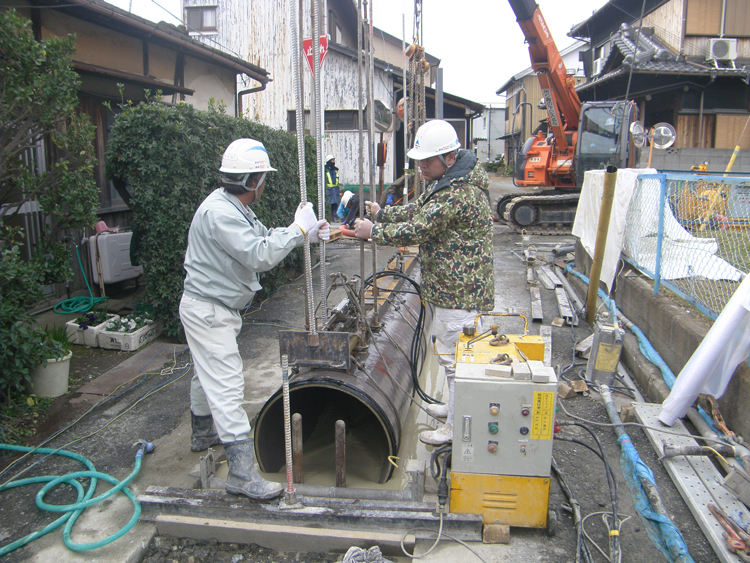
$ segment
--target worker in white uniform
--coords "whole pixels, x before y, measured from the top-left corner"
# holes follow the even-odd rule
[[[242,326],[241,310],[250,305],[256,292],[261,289],[257,274],[269,270],[283,260],[293,248],[304,243],[306,237],[314,243],[329,239],[330,228],[326,220],[318,220],[310,203],[298,206],[293,224],[288,227],[268,229],[258,219],[249,206],[259,200],[264,190],[266,174],[274,171],[263,143],[250,139],[238,139],[230,144],[223,155],[221,167],[221,186],[210,194],[197,209],[190,227],[184,266],[187,272],[179,312],[193,359],[194,373],[191,383],[191,451],[202,451],[213,445],[224,443],[229,472],[226,485],[228,492],[256,499],[271,499],[281,494],[282,486],[263,479],[255,468],[254,442],[247,414],[243,408],[244,392],[243,363],[236,340]]]

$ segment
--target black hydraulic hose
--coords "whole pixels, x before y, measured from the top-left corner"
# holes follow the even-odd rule
[[[426,352],[427,347],[422,345],[424,337],[425,307],[421,295],[421,286],[414,280],[405,274],[395,270],[381,270],[372,275],[368,276],[365,280],[363,289],[373,284],[374,280],[386,277],[396,277],[404,279],[414,287],[415,291],[420,297],[420,302],[421,306],[417,320],[417,325],[412,340],[410,348],[409,361],[411,372],[411,376],[413,383],[413,390],[420,398],[424,402],[431,404],[439,403],[439,401],[427,394],[422,388],[419,382],[419,376]]]
[[[561,471],[553,455],[551,462],[551,466],[565,495],[572,509],[577,538],[576,549],[575,563],[579,563],[583,560],[587,563],[593,563],[592,555],[585,541],[583,534],[583,526],[580,505],[577,500],[573,497],[572,491],[565,480]]]

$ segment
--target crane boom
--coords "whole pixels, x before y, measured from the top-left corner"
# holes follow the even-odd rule
[[[567,75],[566,68],[539,7],[534,0],[508,0],[529,46],[531,66],[537,75],[542,91],[549,117],[550,128],[554,136],[558,150],[563,154],[573,142],[571,134],[578,129],[581,107],[581,102],[575,90],[574,78]]]

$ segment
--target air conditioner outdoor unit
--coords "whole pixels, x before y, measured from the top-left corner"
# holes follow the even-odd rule
[[[604,66],[605,60],[603,57],[597,59],[593,61],[593,69],[592,76],[597,76],[601,74],[602,74]]]
[[[707,58],[711,60],[735,60],[737,57],[737,39],[733,38],[711,38],[709,41],[709,55]]]

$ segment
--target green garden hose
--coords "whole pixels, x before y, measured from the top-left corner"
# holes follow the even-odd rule
[[[81,260],[78,245],[75,245],[76,253],[79,265],[84,281],[89,292],[89,296],[81,296],[61,301],[55,305],[53,309],[55,313],[60,314],[85,313],[92,309],[94,306],[107,300],[109,297],[94,297],[90,286],[85,274]]]
[[[40,454],[51,454],[64,456],[78,461],[86,466],[89,470],[70,473],[59,477],[51,476],[43,476],[12,481],[0,486],[0,492],[13,488],[38,483],[48,483],[36,494],[36,504],[40,509],[55,512],[64,512],[65,514],[45,527],[7,545],[0,548],[0,557],[40,537],[57,528],[64,523],[63,538],[65,546],[74,551],[88,551],[108,544],[123,536],[137,523],[141,512],[141,507],[134,494],[126,485],[139,473],[144,453],[151,453],[155,447],[151,444],[140,440],[141,446],[136,454],[135,465],[132,472],[121,482],[109,475],[96,471],[92,462],[83,456],[70,451],[45,448],[32,448],[0,443],[0,450],[7,450]],[[70,535],[73,526],[84,509],[108,498],[120,490],[133,502],[134,512],[129,522],[118,531],[104,539],[86,544],[73,543]],[[63,483],[73,486],[77,492],[76,502],[68,505],[51,505],[44,502],[43,498],[51,489]],[[92,498],[99,478],[116,485],[98,497]],[[85,492],[78,478],[90,478],[89,489]]]

